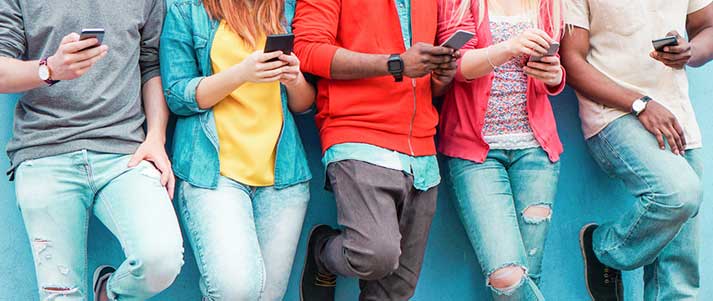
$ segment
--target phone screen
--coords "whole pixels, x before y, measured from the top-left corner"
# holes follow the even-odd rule
[[[668,36],[660,39],[654,40],[652,42],[653,46],[656,51],[663,52],[663,49],[668,46],[677,46],[678,44],[678,40],[676,37],[672,36]]]
[[[278,35],[268,35],[266,43],[264,53],[268,53],[276,51],[281,51],[285,54],[289,55],[293,52],[294,36],[293,34],[282,34]],[[274,59],[270,61],[274,61],[278,59]]]
[[[556,55],[559,49],[560,45],[560,44],[556,42],[551,44],[545,56],[531,56],[529,60],[530,61],[537,62],[541,62],[542,58],[549,56],[553,56]]]
[[[105,33],[104,29],[97,28],[95,29],[83,29],[80,36],[80,40],[85,40],[93,38],[96,38],[98,41],[96,45],[88,47],[87,49],[96,47],[100,46],[103,42],[104,35]]]

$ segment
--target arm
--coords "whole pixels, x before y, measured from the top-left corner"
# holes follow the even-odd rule
[[[690,43],[675,30],[668,33],[667,36],[676,36],[678,40],[678,46],[665,47],[663,51],[652,51],[650,56],[667,66],[677,69],[683,69],[686,65],[694,67],[701,67],[713,58],[713,4],[710,4],[705,7],[690,13],[687,17],[687,30]]]
[[[563,38],[561,52],[563,64],[568,71],[568,83],[581,94],[590,99],[605,106],[618,109],[624,112],[631,112],[634,101],[644,96],[640,93],[624,88],[610,79],[587,62],[586,58],[590,48],[589,39],[589,31],[579,27],[569,27]],[[645,128],[657,138],[660,148],[665,149],[664,136],[668,140],[673,153],[678,154],[685,150],[685,138],[681,127],[673,114],[660,104],[655,101],[651,101],[643,112],[638,116]]]
[[[23,61],[19,59],[25,52],[26,43],[22,13],[18,1],[13,0],[0,2],[0,93],[12,93],[23,92],[46,85],[39,77],[39,60]],[[79,42],[79,35],[72,33],[63,38],[57,51],[54,55],[48,58],[48,63],[52,79],[57,80],[71,80],[81,76],[100,59],[105,56],[108,49],[105,45],[91,49],[83,50],[99,41],[92,39]]]
[[[689,15],[687,19],[687,30],[688,34],[691,39],[692,55],[688,65],[694,67],[701,67],[713,59],[713,4],[709,4],[707,7]]]
[[[163,91],[160,74],[160,67],[158,54],[161,31],[164,15],[164,0],[155,0],[152,8],[145,24],[141,31],[141,47],[139,61],[139,66],[142,76],[142,98],[146,120],[147,131],[145,140],[136,151],[128,163],[128,167],[134,167],[143,161],[151,162],[161,172],[161,184],[165,186],[170,198],[173,199],[175,183],[172,167],[165,148],[167,127],[169,116],[169,110],[163,95]]]
[[[391,75],[386,65],[390,54],[370,54],[351,51],[337,46],[336,37],[341,9],[341,4],[339,0],[302,0],[297,3],[296,15],[292,25],[295,36],[295,52],[302,61],[303,70],[323,78],[342,80],[349,80]],[[439,64],[448,63],[452,60],[453,51],[443,47],[436,47],[422,43],[417,43],[401,56],[404,62],[404,75],[412,78],[424,76],[437,68]]]

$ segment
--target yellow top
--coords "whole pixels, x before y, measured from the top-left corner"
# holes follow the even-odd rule
[[[270,83],[245,83],[213,107],[220,148],[219,152],[220,168],[221,175],[250,186],[274,186],[274,174],[277,144],[282,128],[283,123],[280,88],[279,81]],[[249,46],[222,21],[216,33],[211,52],[211,60],[214,73],[218,73],[240,63],[255,50]],[[267,37],[262,36],[256,40],[257,49],[263,49]]]

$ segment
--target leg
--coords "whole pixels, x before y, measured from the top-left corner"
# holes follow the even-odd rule
[[[119,240],[127,258],[107,282],[107,293],[110,299],[123,300],[145,300],[169,287],[180,271],[183,261],[182,255],[183,251],[180,229],[172,204],[165,189],[160,182],[160,174],[149,162],[143,162],[135,168],[126,169],[129,156],[118,156],[90,153],[89,155],[97,189],[94,213]]]
[[[206,301],[228,300],[226,301],[258,300],[264,286],[264,268],[253,217],[253,207],[250,188],[227,178],[220,177],[217,190],[197,188],[181,180],[179,186],[179,199],[181,215],[197,260],[201,276],[201,289]]]
[[[700,285],[699,260],[699,216],[690,219],[682,228],[678,234],[660,253],[654,262],[644,267],[645,287],[645,300],[655,301],[660,300],[697,300],[698,293],[697,289]],[[686,151],[686,159],[699,176],[703,177],[703,168],[701,154],[703,150],[697,149]]]
[[[344,227],[343,233],[328,240],[322,249],[316,255],[323,268],[332,273],[348,277],[355,277],[365,280],[379,280],[393,273],[399,266],[401,236],[396,206],[396,201],[406,197],[405,187],[408,177],[401,172],[354,160],[347,160],[329,164],[327,171],[336,198],[339,224]]]
[[[595,253],[601,262],[616,269],[631,270],[652,263],[659,254],[676,236],[681,229],[698,210],[702,199],[702,187],[700,178],[684,157],[675,155],[668,150],[660,150],[654,136],[644,129],[636,117],[627,115],[615,121],[597,135],[587,141],[593,156],[605,171],[623,180],[627,187],[638,199],[632,208],[615,221],[604,224],[594,231],[593,241]]]
[[[87,282],[87,258],[86,253],[87,231],[89,216],[88,212],[92,201],[92,192],[89,188],[85,166],[76,154],[70,154],[23,162],[16,172],[16,194],[31,244],[39,288],[39,300],[67,301],[72,300],[86,300],[89,296]]]
[[[370,281],[361,280],[361,300],[409,300],[414,295],[420,274],[430,230],[432,220],[436,210],[437,194],[437,186],[426,191],[418,191],[413,187],[412,176],[405,186],[411,191],[404,200],[397,200],[397,208],[400,232],[402,237],[400,244],[401,250],[397,269],[391,274],[382,279]]]
[[[533,148],[514,152],[516,156],[508,169],[520,230],[527,256],[528,275],[538,285],[541,278],[541,270],[545,244],[552,214],[552,207],[555,200],[560,167],[559,162],[553,164],[542,148]]]
[[[270,187],[258,188],[253,203],[256,229],[265,268],[265,290],[258,300],[271,301],[282,301],[287,288],[294,259],[309,199],[309,183],[302,183],[280,190]]]
[[[450,171],[450,180],[456,200],[456,206],[469,238],[478,258],[486,278],[486,285],[491,288],[494,300],[543,300],[542,294],[527,274],[529,273],[528,262],[518,223],[518,216],[513,199],[510,180],[505,167],[508,160],[507,151],[492,150],[483,164],[452,158],[448,160]]]

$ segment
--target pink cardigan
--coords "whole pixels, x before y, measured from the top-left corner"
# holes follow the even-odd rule
[[[489,145],[483,139],[482,132],[493,80],[493,73],[470,81],[465,79],[459,66],[454,82],[446,94],[441,113],[438,151],[447,156],[483,163],[490,149]],[[553,163],[558,161],[563,147],[558,135],[555,119],[548,96],[560,94],[565,86],[565,81],[555,87],[548,87],[542,82],[528,77],[527,106],[529,122],[536,138]],[[458,5],[459,0],[438,0],[439,10],[438,42],[441,43],[458,30],[476,32],[476,36],[462,49],[463,53],[469,49],[484,48],[492,45],[492,34],[490,30],[486,3],[484,19],[479,27],[475,25],[478,15],[478,0],[464,0],[462,1],[474,1],[471,10],[459,24],[453,24],[452,20],[456,19],[454,6]],[[549,5],[551,0],[544,0],[541,5],[539,27],[559,41],[562,33],[553,34],[553,29],[549,21],[551,15]],[[557,16],[561,21],[563,16]]]

